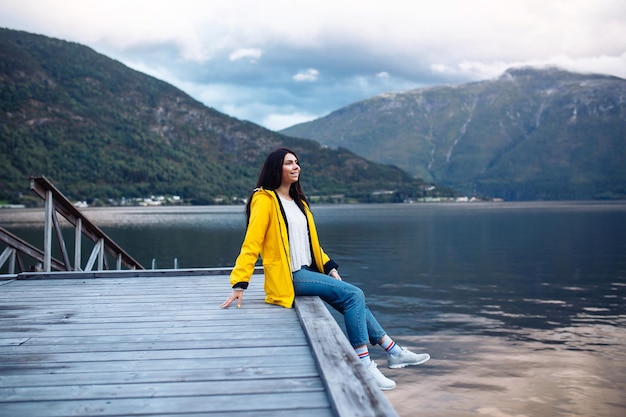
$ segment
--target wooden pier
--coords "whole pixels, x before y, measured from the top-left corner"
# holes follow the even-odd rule
[[[263,275],[254,276],[240,308],[220,309],[219,305],[229,294],[228,271],[214,269],[190,270],[131,270],[80,272],[23,273],[0,280],[0,416],[132,416],[136,415],[261,417],[306,416],[398,416],[384,395],[367,377],[354,352],[334,319],[317,297],[297,298],[295,310],[264,304]]]

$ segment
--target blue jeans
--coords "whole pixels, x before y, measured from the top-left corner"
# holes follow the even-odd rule
[[[369,342],[373,345],[377,345],[386,333],[371,313],[366,304],[363,290],[347,282],[337,280],[330,276],[303,268],[293,273],[293,282],[296,296],[318,296],[343,315],[349,341],[353,347],[365,345]]]

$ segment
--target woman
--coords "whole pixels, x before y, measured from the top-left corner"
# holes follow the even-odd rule
[[[239,308],[260,254],[264,269],[266,302],[288,308],[292,307],[295,296],[317,296],[343,314],[349,340],[364,365],[380,389],[387,390],[395,388],[395,382],[385,377],[370,358],[367,343],[381,346],[388,353],[388,367],[397,368],[424,363],[431,357],[427,354],[416,354],[399,346],[387,335],[366,306],[364,294],[358,287],[343,281],[337,270],[338,266],[321,248],[312,214],[299,182],[301,168],[296,154],[289,149],[279,148],[268,155],[261,171],[256,188],[248,201],[246,208],[248,223],[245,238],[230,277],[233,292],[220,307],[226,308],[236,301]]]

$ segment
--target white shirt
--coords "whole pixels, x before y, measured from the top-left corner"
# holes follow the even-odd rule
[[[287,200],[281,197],[281,201],[287,219],[289,238],[291,265],[292,272],[298,271],[304,266],[309,266],[312,262],[307,221],[306,217],[294,201]]]

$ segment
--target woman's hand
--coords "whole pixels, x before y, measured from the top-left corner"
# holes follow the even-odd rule
[[[339,274],[336,269],[332,269],[329,274],[329,275],[337,280],[342,281],[342,279],[340,275]]]
[[[228,308],[236,299],[237,301],[237,308],[240,308],[243,298],[243,290],[233,290],[231,294],[220,306],[222,308]]]

